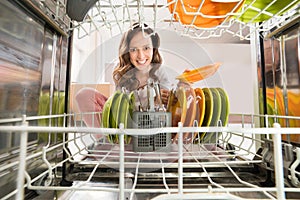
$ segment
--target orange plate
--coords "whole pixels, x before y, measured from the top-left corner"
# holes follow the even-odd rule
[[[222,63],[214,63],[216,64],[212,64],[200,67],[189,71],[187,70],[180,75],[175,78],[177,79],[184,82],[193,83],[207,78],[215,74],[215,73],[219,68],[221,64]]]
[[[237,12],[242,5],[244,0],[237,2],[214,2],[210,0],[203,0],[204,2],[202,5],[202,0],[177,0],[177,6],[175,3],[170,4],[169,7],[170,12],[173,13],[175,5],[176,5],[174,16],[175,20],[179,20],[182,24],[189,25],[194,25],[201,28],[209,28],[217,26],[221,24],[225,20],[228,13],[232,13]],[[196,14],[199,8],[201,6],[200,12],[203,16]],[[172,2],[172,0],[168,0],[168,3]],[[191,24],[193,21],[194,20],[194,24]],[[230,17],[232,17],[228,15]]]
[[[185,119],[186,119],[187,107],[187,102],[185,90],[183,87],[180,87],[175,90],[177,91],[171,91],[171,93],[169,97],[169,99],[167,111],[172,113],[172,125],[173,127],[177,127],[178,126],[178,122],[180,122],[184,123]]]
[[[191,87],[187,87],[186,89],[185,87],[185,91],[187,102],[187,111],[185,120],[183,124],[184,127],[192,127],[195,119],[196,113],[196,98],[194,89]],[[193,139],[193,134],[187,132],[186,134],[185,132],[183,137],[185,141],[190,141],[190,143]]]
[[[195,120],[196,110],[196,101],[195,92],[193,88],[187,88],[185,89],[187,104],[187,112],[185,120],[183,126],[190,127],[193,125],[193,121]]]
[[[186,93],[184,87],[178,87],[175,92],[173,91],[171,91],[169,98],[167,111],[172,113],[172,126],[174,127],[178,127],[178,122],[182,122],[180,123],[184,124],[186,118],[187,110],[187,102]],[[177,133],[176,133],[172,136],[175,143],[179,135]]]

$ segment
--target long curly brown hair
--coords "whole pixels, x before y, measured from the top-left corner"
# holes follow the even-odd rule
[[[129,45],[133,37],[138,33],[144,31],[144,33],[150,35],[152,41],[153,49],[153,55],[151,63],[152,67],[149,73],[149,77],[156,81],[158,79],[154,72],[161,66],[162,62],[162,58],[158,50],[160,43],[160,39],[157,33],[154,34],[154,31],[145,24],[141,24],[135,23],[127,32],[123,34],[120,44],[119,49],[119,63],[116,67],[113,72],[113,79],[117,88],[125,87],[127,90],[131,91],[136,89],[140,86],[135,74],[137,70],[130,60],[129,51]]]

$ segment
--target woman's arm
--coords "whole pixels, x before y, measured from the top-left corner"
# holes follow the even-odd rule
[[[164,105],[167,105],[170,92],[169,92],[172,86],[172,84],[169,79],[166,72],[162,66],[156,71],[156,74],[158,78],[161,90],[161,98]]]

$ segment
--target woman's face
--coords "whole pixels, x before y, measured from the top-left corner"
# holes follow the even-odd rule
[[[130,60],[133,65],[140,71],[147,72],[149,71],[151,66],[150,64],[152,60],[153,54],[153,48],[152,41],[150,37],[144,37],[142,32],[138,32],[132,39],[130,42],[129,46],[129,50]]]

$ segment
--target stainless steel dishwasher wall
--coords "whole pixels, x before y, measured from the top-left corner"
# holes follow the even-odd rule
[[[295,116],[299,116],[300,114],[299,104],[300,94],[300,87],[299,46],[300,36],[298,19],[294,19],[296,20],[286,24],[285,28],[281,30],[271,32],[272,37],[267,38],[261,43],[262,49],[262,58],[258,64],[259,83],[260,99],[264,99],[266,101],[261,101],[260,107],[261,109],[261,113],[272,115]],[[291,120],[279,120],[275,118],[270,123],[274,121],[279,122],[284,127],[299,127],[300,125],[297,121]],[[300,139],[298,135],[283,135],[283,139],[289,143],[300,144]]]
[[[35,11],[23,2],[9,1],[2,1],[0,4],[0,10],[1,14],[0,21],[0,72],[1,76],[0,81],[0,119],[9,118],[19,118],[24,115],[31,116],[45,115],[49,116],[61,113],[65,113],[65,92],[67,84],[66,78],[67,72],[68,37],[60,33]],[[20,135],[16,132],[12,131],[7,134],[0,134],[0,158],[1,166],[5,166],[9,163],[19,160],[20,150]],[[49,135],[46,133],[33,132],[28,135],[28,154],[40,151],[47,144],[50,146],[62,141],[61,134]],[[8,173],[1,173],[1,183],[0,198],[13,191],[16,187],[16,180],[17,174],[16,169],[10,169]],[[56,119],[46,119],[31,121],[29,125],[52,126],[62,126],[62,118]],[[41,160],[31,160],[27,165],[28,172],[38,174],[45,167],[41,165]],[[62,155],[62,150],[58,150],[53,152],[48,157],[51,161]],[[13,120],[7,123],[17,125],[20,123]],[[52,139],[48,142],[48,136]]]

